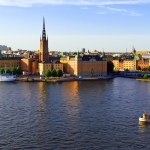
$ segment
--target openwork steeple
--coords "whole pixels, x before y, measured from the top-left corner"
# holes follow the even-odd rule
[[[45,18],[43,16],[43,27],[42,36],[42,40],[46,40],[46,36],[45,23]]]
[[[46,36],[45,23],[45,19],[43,16],[43,24],[42,37],[40,39],[40,45],[39,58],[39,62],[48,63],[49,61],[48,45],[48,37]]]

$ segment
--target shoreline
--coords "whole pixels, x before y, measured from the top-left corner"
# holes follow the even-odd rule
[[[137,78],[136,80],[139,81],[150,82],[150,79]]]
[[[27,82],[49,82],[53,83],[60,82],[64,82],[79,81],[89,81],[104,80],[109,80],[115,78],[113,77],[93,77],[89,78],[91,77],[87,78],[79,78],[75,77],[63,78],[64,77],[56,78],[42,79],[41,79],[38,77],[18,77],[17,76],[16,81]]]

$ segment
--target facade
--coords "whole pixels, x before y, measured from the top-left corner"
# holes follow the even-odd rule
[[[68,56],[65,58],[63,58],[59,61],[64,64],[64,72],[71,75],[77,76],[90,77],[94,77],[103,75],[107,75],[107,61],[103,61],[98,55],[85,55],[81,57],[80,58],[77,54],[77,56]]]
[[[21,67],[25,74],[34,74],[38,73],[38,61],[33,58],[30,58],[26,59],[28,58],[24,58],[22,59],[21,60]]]
[[[19,66],[20,68],[21,64],[21,58],[20,57],[16,58],[18,57],[9,57],[7,58],[4,57],[0,58],[0,69],[11,69],[15,68]]]
[[[129,70],[132,71],[137,69],[137,61],[134,59],[130,60],[129,58],[129,60],[125,59],[126,60],[114,60],[112,61],[114,65],[114,70],[117,71]]]
[[[38,63],[38,68],[40,75],[44,75],[46,70],[49,70],[47,69],[52,70],[52,64],[50,63]]]
[[[147,69],[150,65],[150,63],[149,59],[141,59],[143,60],[138,60],[137,64],[138,65],[136,66],[141,68],[141,70]],[[137,69],[138,69],[138,68],[137,67]]]
[[[123,63],[123,69],[126,70],[126,69],[131,71],[136,70],[136,60],[124,60]]]
[[[118,60],[114,60],[112,61],[114,65],[114,69],[115,71],[119,71],[121,69],[120,66],[120,61]]]

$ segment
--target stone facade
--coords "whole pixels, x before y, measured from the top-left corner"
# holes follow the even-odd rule
[[[69,73],[70,75],[79,76],[90,77],[94,77],[103,75],[107,75],[107,61],[102,60],[99,56],[94,56],[89,55],[81,57],[75,56],[68,56],[65,58],[63,58],[59,61],[64,64],[64,71],[65,73]]]

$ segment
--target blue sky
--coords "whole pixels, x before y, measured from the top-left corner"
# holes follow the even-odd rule
[[[134,45],[137,50],[150,50],[150,0],[0,0],[0,45],[6,45],[11,47],[15,50],[18,49],[39,50],[39,42],[40,36],[42,32],[42,20],[44,15],[46,22],[46,29],[49,39],[49,50],[70,51],[77,51],[86,48],[86,50],[112,51],[119,51],[117,52],[126,51],[130,51]]]

